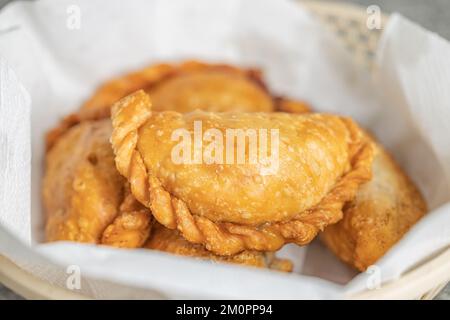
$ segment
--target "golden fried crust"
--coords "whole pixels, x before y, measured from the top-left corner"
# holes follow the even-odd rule
[[[195,112],[183,115],[175,112],[152,112],[149,96],[142,90],[115,103],[112,113],[114,131],[111,139],[119,172],[126,177],[131,184],[131,191],[138,200],[150,209],[157,220],[168,228],[177,228],[186,239],[192,242],[205,244],[207,249],[221,255],[230,255],[245,250],[275,251],[287,242],[305,244],[311,241],[320,229],[341,219],[343,204],[353,198],[360,184],[370,179],[370,170],[372,158],[372,147],[360,130],[351,120],[329,115],[291,115],[283,113],[218,113]],[[214,164],[175,164],[170,154],[177,143],[170,138],[175,129],[183,128],[192,132],[193,123],[198,120],[202,121],[204,131],[212,127],[225,134],[225,129],[278,129],[280,139],[278,169],[274,174],[266,174],[266,167],[259,163],[250,163],[226,165]]]
[[[151,213],[147,210],[139,210],[141,211],[120,212],[113,222],[105,230],[102,235],[101,244],[124,248],[137,248],[142,247],[149,235],[151,230]]]
[[[412,182],[384,149],[377,144],[375,150],[375,155],[373,163],[373,177],[371,181],[363,185],[358,192],[355,200],[348,204],[344,211],[344,218],[337,224],[327,227],[321,236],[325,244],[343,261],[362,271],[373,264],[391,248],[426,212],[426,204],[421,194]]]
[[[279,259],[275,257],[273,253],[263,253],[255,251],[244,251],[234,256],[226,257],[215,255],[207,250],[202,245],[190,243],[181,236],[178,231],[168,229],[156,222],[151,236],[145,245],[145,248],[157,250],[172,253],[177,255],[193,257],[212,260],[214,261],[239,264],[265,268],[269,268],[280,271],[291,272],[293,267],[291,261],[284,259]]]
[[[81,112],[101,114],[109,113],[112,104],[129,94],[140,89],[144,89],[151,95],[154,102],[154,110],[174,110],[180,112],[187,112],[197,109],[216,111],[228,111],[233,110],[246,112],[257,111],[274,111],[274,102],[264,85],[259,71],[251,69],[241,69],[221,64],[209,64],[193,61],[188,61],[178,65],[174,64],[157,64],[112,80],[101,86],[93,96],[83,105]]]
[[[281,112],[294,113],[298,114],[311,112],[311,110],[310,105],[303,101],[289,100],[285,98],[278,98],[276,103],[277,107],[277,111]]]
[[[71,128],[82,122],[102,119],[109,117],[111,104],[130,92],[140,88],[144,88],[160,99],[160,109],[173,108],[179,111],[187,111],[193,108],[199,108],[212,109],[224,111],[228,110],[259,111],[264,110],[269,111],[273,109],[273,102],[283,110],[283,105],[300,105],[302,110],[304,104],[278,98],[273,100],[268,94],[259,71],[250,69],[246,70],[224,65],[213,65],[190,61],[179,65],[160,64],[151,66],[142,70],[108,82],[97,90],[93,97],[84,104],[79,112],[68,116],[55,128],[47,134],[47,146],[48,150]],[[138,246],[147,232],[149,225],[147,216],[138,210],[133,214],[129,211],[122,211],[106,229],[102,239],[102,243],[116,246],[131,247]],[[65,154],[58,151],[59,156],[63,158]],[[69,223],[66,217],[60,219]],[[122,186],[117,185],[117,190]],[[113,199],[116,197],[110,194]]]
[[[78,114],[70,114],[62,119],[62,120],[58,125],[58,126],[48,131],[45,138],[45,143],[47,151],[53,146],[60,137],[72,127],[76,125],[81,122],[81,120]]]
[[[47,217],[47,237],[48,241],[63,240],[68,240],[97,243],[104,229],[115,217],[122,198],[122,187],[124,183],[123,179],[114,168],[114,156],[108,142],[111,131],[111,123],[106,120],[98,123],[86,122],[74,127],[58,140],[53,149],[47,154],[45,175],[43,185],[43,194]]]
[[[230,72],[226,70],[212,68],[207,70],[192,72],[185,72],[170,78],[147,90],[153,101],[154,110],[175,110],[182,113],[189,112],[198,109],[220,112],[231,111],[242,111],[247,112],[264,111],[268,112],[273,111],[273,101],[271,96],[256,83],[252,81],[244,74],[236,72]]]
[[[109,245],[122,248],[135,248],[142,247],[148,238],[150,234],[153,223],[153,218],[148,209],[138,202],[130,192],[128,183],[125,187],[125,197],[120,207],[119,213],[111,224],[104,230],[101,240],[101,244]]]
[[[218,64],[209,64],[193,61],[188,61],[178,65],[174,64],[157,64],[109,81],[102,85],[82,107],[80,111],[64,118],[60,125],[49,132],[46,139],[48,149],[53,145],[60,135],[79,122],[89,120],[96,120],[109,117],[112,104],[129,94],[139,89],[144,89],[152,96],[153,110],[173,110],[179,112],[187,112],[197,109],[212,111],[231,111],[252,112],[259,111],[268,112],[277,110],[288,112],[293,109],[298,112],[310,110],[306,103],[272,97],[266,88],[259,71],[252,69],[241,69],[226,65]]]
[[[148,235],[151,216],[147,209],[135,201],[134,205],[130,200],[124,201],[124,189],[125,181],[116,170],[114,160],[114,155],[109,141],[112,130],[110,120],[105,120],[94,122],[84,122],[73,127],[57,141],[54,147],[48,153],[46,159],[46,169],[43,184],[43,194],[44,204],[47,216],[46,235],[48,241],[65,240],[93,243],[99,243],[106,227],[108,233],[103,236],[105,243],[118,246],[135,247],[142,246]],[[140,238],[135,236],[131,240],[132,232],[124,233],[131,228],[134,233],[140,232]],[[118,227],[123,228],[118,232]],[[114,224],[107,228],[112,222]]]

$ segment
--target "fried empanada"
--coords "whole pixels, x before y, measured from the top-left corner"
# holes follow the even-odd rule
[[[205,64],[191,61],[179,65],[159,64],[108,82],[104,85],[84,104],[79,112],[72,114],[65,118],[59,126],[49,132],[47,136],[47,146],[48,150],[71,128],[81,123],[105,118],[109,118],[110,108],[113,102],[136,89],[144,88],[153,94],[160,103],[159,109],[172,108],[177,111],[186,111],[192,108],[200,108],[220,110],[235,110],[251,111],[272,110],[274,104],[281,109],[307,110],[306,104],[279,98],[272,98],[268,93],[261,79],[260,73],[255,70],[244,70],[224,65],[217,65]],[[124,247],[134,247],[145,234],[148,227],[147,215],[142,212],[138,214],[129,214],[134,211],[119,208],[121,212],[106,229],[101,241],[106,244]],[[69,159],[70,153],[76,148],[82,148],[81,142],[73,133],[67,136],[62,143],[70,151],[64,150],[60,147],[49,156],[50,162],[65,161],[72,166],[63,173],[60,168],[46,173],[46,189],[53,189],[56,185],[57,179],[63,180],[76,166],[80,166],[85,159]],[[65,214],[56,220],[55,210],[51,209],[47,228],[52,229],[58,228],[67,232],[69,225],[76,226],[72,214]],[[110,203],[108,199],[118,200],[117,193],[123,186],[121,181],[114,185],[116,172],[106,163],[103,171],[109,170],[113,172],[109,187],[111,193],[106,192],[106,203]],[[64,235],[60,234],[60,238],[65,240],[76,237],[87,238],[79,231],[80,227],[72,227],[78,230]],[[61,209],[65,206],[61,200],[57,205],[51,198],[49,203],[65,212],[76,210],[72,205],[65,205],[73,208]],[[84,125],[73,131],[80,132],[84,130],[89,131],[88,125]],[[75,140],[71,150],[66,142],[73,136]],[[99,182],[99,187],[103,187],[103,183],[98,181],[89,181],[90,187]],[[55,230],[50,232],[49,240],[57,238]],[[94,238],[98,239],[99,229],[95,232],[92,230],[87,233],[95,234]],[[95,134],[90,141],[85,137],[88,144],[98,139]],[[96,242],[91,237],[82,241]],[[86,228],[95,228],[96,222]],[[102,203],[101,195],[95,199]],[[100,224],[100,229],[104,227],[105,222]],[[104,144],[106,144],[106,135],[104,135]],[[64,228],[61,223],[68,223]],[[103,151],[108,154],[106,146]],[[116,216],[111,213],[107,216]],[[77,218],[82,219],[82,214]],[[93,201],[90,206],[94,206]]]
[[[376,144],[373,165],[373,178],[359,189],[354,200],[345,206],[343,219],[339,222],[326,228],[321,237],[327,247],[341,259],[361,271],[365,270],[382,256],[425,214],[427,209],[425,201],[417,188],[381,145]]]
[[[108,114],[113,103],[133,92],[142,89],[151,95],[154,102],[154,109],[159,111],[168,110],[175,110],[179,112],[188,112],[197,109],[216,111],[273,111],[275,103],[264,84],[259,71],[252,69],[240,69],[232,66],[220,64],[207,64],[194,61],[188,61],[180,64],[157,64],[136,72],[131,73],[119,78],[111,80],[100,87],[90,100],[85,103],[81,110],[92,112]]]
[[[326,228],[320,237],[327,247],[343,261],[361,271],[365,270],[385,254],[427,211],[427,204],[421,193],[413,182],[389,154],[370,134],[366,133],[373,142],[374,146],[374,157],[372,165],[372,179],[363,185],[359,189],[354,200],[346,204],[343,209],[344,216],[341,221]],[[294,108],[286,108],[286,112],[299,112]],[[301,114],[309,111],[300,109]]]
[[[177,230],[171,230],[166,228],[159,223],[155,223],[151,236],[144,247],[150,249],[158,250],[178,255],[198,258],[221,262],[239,264],[264,268],[268,268],[280,271],[291,272],[293,267],[290,260],[276,258],[274,253],[261,252],[255,251],[244,251],[238,254],[232,256],[226,257],[215,255],[207,250],[202,245],[190,243],[181,236]]]
[[[341,220],[343,205],[354,198],[359,186],[370,179],[373,152],[372,144],[352,120],[336,116],[315,114],[299,115],[283,113],[216,113],[197,111],[186,114],[152,111],[149,96],[141,90],[121,100],[113,106],[112,114],[113,126],[112,142],[118,170],[130,182],[131,192],[139,201],[151,210],[157,221],[171,229],[177,228],[185,239],[191,242],[204,244],[208,250],[220,255],[231,255],[246,250],[275,251],[288,241],[301,245],[309,243],[323,227]],[[267,174],[267,165],[263,163],[225,164],[176,164],[171,157],[176,142],[171,137],[176,129],[184,129],[192,133],[195,121],[203,123],[203,130],[214,129],[225,135],[227,129],[279,130],[278,168],[274,174]]]
[[[87,121],[73,127],[60,137],[46,157],[46,169],[43,184],[43,200],[47,218],[46,235],[48,241],[65,240],[92,243],[101,243],[103,238],[103,243],[121,247],[141,247],[147,239],[150,229],[151,214],[127,192],[125,186],[126,182],[115,169],[114,156],[109,140],[112,130],[110,119],[95,122]]]
[[[128,185],[115,168],[112,149],[109,140],[112,129],[109,119],[92,122],[87,121],[75,126],[60,138],[47,155],[47,168],[43,186],[44,202],[47,214],[47,222],[46,233],[48,241],[64,240],[108,245],[124,248],[137,248],[144,247],[182,255],[212,260],[273,269],[288,272],[292,271],[292,263],[288,260],[275,258],[274,253],[243,252],[235,256],[225,258],[213,255],[200,245],[189,243],[178,235],[177,231],[167,229],[159,225],[152,227],[153,219],[149,211],[131,195]]]
[[[241,69],[227,65],[215,64],[208,64],[192,61],[179,64],[157,64],[107,82],[98,89],[94,94],[82,107],[80,111],[65,118],[59,126],[49,132],[47,136],[47,148],[51,147],[61,134],[74,125],[84,120],[96,120],[109,117],[112,104],[129,94],[139,89],[145,89],[152,97],[154,110],[172,110],[180,112],[187,112],[197,109],[212,111],[268,112],[277,110],[284,111],[294,110],[299,113],[310,109],[306,103],[272,96],[267,89],[258,70],[250,69]]]

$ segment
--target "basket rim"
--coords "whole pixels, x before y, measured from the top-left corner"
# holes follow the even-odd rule
[[[447,247],[443,252],[421,264],[421,265],[402,275],[397,279],[384,284],[379,289],[362,291],[357,293],[348,295],[347,299],[363,300],[384,299],[415,299],[423,297],[429,299],[433,298],[434,295],[426,296],[426,293],[438,287],[444,286],[450,282],[450,247]],[[435,291],[435,294],[440,293]]]
[[[381,288],[374,290],[368,290],[347,295],[343,298],[351,300],[402,299],[417,299],[417,292],[421,292],[424,298],[431,299],[434,295],[425,295],[428,291],[445,286],[450,280],[450,247],[440,254],[400,277],[400,278],[387,283],[383,284]],[[73,300],[90,300],[91,298],[73,291],[54,285],[20,268],[13,262],[4,256],[0,255],[0,282],[13,291],[27,299],[43,299],[58,300],[62,299]]]
[[[1,254],[0,256],[0,281],[3,285],[19,295],[27,299],[34,300],[90,300],[91,298],[73,291],[57,286],[34,275],[22,269],[9,259]]]
[[[359,19],[365,18],[366,12],[365,14],[364,6],[356,4],[344,2],[331,1],[323,0],[325,1],[309,0],[295,0],[299,3],[306,6],[308,9],[323,13],[327,12],[331,12],[336,15],[348,16],[361,20]],[[385,23],[389,18],[389,13],[381,12],[382,25],[385,25]]]

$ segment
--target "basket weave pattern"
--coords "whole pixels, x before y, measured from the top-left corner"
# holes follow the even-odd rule
[[[304,0],[299,2],[303,4],[328,28],[331,29],[344,44],[346,48],[351,54],[356,62],[362,65],[370,68],[372,64],[380,37],[388,17],[380,12],[380,28],[369,28],[368,23],[371,12],[368,13],[362,8],[346,4],[330,2]]]

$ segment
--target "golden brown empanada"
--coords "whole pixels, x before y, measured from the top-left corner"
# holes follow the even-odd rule
[[[412,182],[381,145],[376,144],[372,168],[373,172],[373,178],[359,189],[354,200],[345,206],[343,219],[339,222],[326,228],[321,237],[325,244],[343,261],[362,271],[373,264],[389,250],[426,212],[426,204],[421,194]]]
[[[108,113],[112,104],[129,94],[140,89],[146,90],[153,98],[155,110],[176,110],[180,112],[187,112],[197,109],[216,111],[273,111],[275,103],[265,86],[258,70],[250,69],[240,69],[232,66],[221,64],[209,64],[193,61],[189,61],[179,64],[157,64],[112,80],[101,86],[89,101],[84,104],[81,111],[91,111],[96,110],[96,113]]]
[[[359,270],[363,271],[373,264],[387,252],[427,211],[427,205],[422,195],[414,183],[381,145],[374,140],[374,158],[372,166],[372,179],[359,189],[354,200],[346,204],[343,209],[344,215],[343,219],[339,222],[326,228],[321,235],[322,240],[332,252],[336,254],[340,259]],[[287,112],[297,112],[296,108],[289,108]],[[300,110],[300,114],[306,111]]]
[[[224,65],[215,65],[189,61],[179,65],[159,64],[108,82],[104,85],[82,106],[81,110],[65,118],[62,123],[47,134],[47,146],[48,150],[71,128],[81,123],[105,118],[109,119],[110,107],[113,102],[136,89],[144,88],[160,98],[160,109],[173,108],[177,111],[188,110],[195,107],[208,109],[249,111],[272,110],[274,104],[281,109],[307,110],[306,104],[279,98],[272,98],[268,93],[263,83],[259,72],[255,70],[246,70]],[[47,157],[49,170],[46,174],[45,189],[54,191],[60,187],[63,182],[69,183],[75,178],[67,176],[76,174],[72,171],[81,166],[88,168],[89,164],[86,160],[87,152],[80,154],[80,158],[72,158],[71,153],[76,149],[81,150],[85,147],[83,143],[88,144],[103,139],[101,148],[106,160],[112,151],[107,148],[107,133],[98,140],[98,133],[107,131],[105,124],[90,139],[89,134],[97,124],[93,121],[90,125],[84,124],[62,139],[61,146]],[[73,211],[82,210],[81,205],[76,206],[65,203],[78,194],[66,186],[66,192],[59,197],[58,203],[49,196],[49,218],[47,226],[50,240],[59,238],[67,240],[80,237],[89,242],[95,242],[101,230],[110,219],[105,219],[96,227],[95,219],[88,226],[84,221],[85,229],[94,229],[83,235],[78,224],[83,225],[83,214],[76,215]],[[129,214],[130,210],[121,209],[117,217],[114,212],[109,205],[107,217],[115,216],[113,223],[106,229],[102,242],[117,246],[132,247],[142,241],[124,241],[133,237],[143,237],[139,230],[146,230],[148,222],[146,214]],[[123,188],[123,183],[114,178],[118,173],[106,163],[101,164],[103,174],[109,170],[111,171],[111,179],[107,185],[110,192],[103,191],[106,195],[104,202],[99,194],[95,199],[100,204],[114,202],[113,208],[117,206],[118,195]],[[94,177],[88,183],[89,187],[105,188],[104,183]],[[53,162],[67,163],[51,171]],[[84,132],[84,140],[79,139],[77,133]],[[89,205],[94,208],[95,204],[93,199]],[[85,177],[77,177],[78,181],[82,181]],[[54,212],[66,212],[59,216]],[[69,233],[69,225],[74,229]],[[58,237],[55,229],[60,230]]]
[[[103,243],[121,247],[141,247],[146,240],[150,231],[150,223],[152,218],[148,210],[128,195],[125,186],[126,181],[122,178],[115,168],[113,152],[109,141],[112,130],[110,119],[99,121],[87,121],[74,126],[58,139],[54,146],[47,154],[45,175],[43,183],[43,199],[47,218],[46,233],[47,241],[66,240],[93,243],[101,243],[103,238]]]
[[[202,245],[190,243],[181,236],[177,230],[171,230],[166,228],[159,223],[155,223],[151,236],[145,245],[146,248],[151,249],[158,250],[178,255],[198,258],[221,262],[239,264],[264,268],[268,268],[291,273],[293,266],[290,260],[276,258],[274,253],[261,252],[255,251],[244,251],[235,255],[226,257],[215,255],[207,250]]]
[[[342,205],[353,199],[360,184],[371,179],[372,145],[354,122],[347,118],[317,114],[297,115],[282,113],[215,113],[196,111],[184,115],[176,112],[152,112],[149,96],[141,90],[121,100],[112,107],[113,129],[112,142],[118,170],[130,182],[131,192],[140,202],[150,209],[157,220],[166,227],[178,230],[189,242],[205,244],[208,250],[221,255],[230,255],[246,250],[275,251],[288,241],[302,245],[308,243],[327,225],[337,222],[342,216]],[[192,132],[195,121],[201,121],[204,130],[215,129],[223,133],[228,129],[277,129],[280,136],[278,170],[273,174],[265,174],[266,166],[260,163],[228,164],[175,164],[170,155],[176,143],[171,137],[174,131],[181,128]]]
[[[265,253],[245,251],[235,256],[224,258],[209,253],[202,245],[192,244],[180,237],[176,231],[167,229],[159,225],[152,227],[153,219],[149,211],[132,196],[126,182],[118,173],[114,163],[112,150],[109,140],[112,129],[110,119],[91,122],[86,121],[71,128],[57,142],[47,155],[47,168],[43,184],[44,203],[47,215],[47,223],[46,232],[48,241],[64,240],[108,245],[124,248],[139,248],[143,246],[154,249],[187,256],[259,267],[264,267],[287,272],[292,271],[292,263],[288,260],[275,258],[274,253]],[[149,235],[154,233],[149,241]]]
[[[305,102],[287,100],[283,98],[271,96],[262,79],[260,71],[253,69],[241,69],[227,65],[219,64],[207,64],[194,61],[189,61],[179,64],[157,64],[104,83],[83,106],[80,111],[65,118],[59,126],[49,132],[47,136],[47,148],[51,147],[61,134],[74,125],[84,120],[96,120],[109,117],[112,104],[129,94],[139,89],[145,89],[152,97],[154,110],[172,110],[180,112],[187,112],[197,109],[213,111],[235,111],[250,112],[261,111],[268,112],[277,110],[286,111],[293,110],[300,112],[310,110]]]

